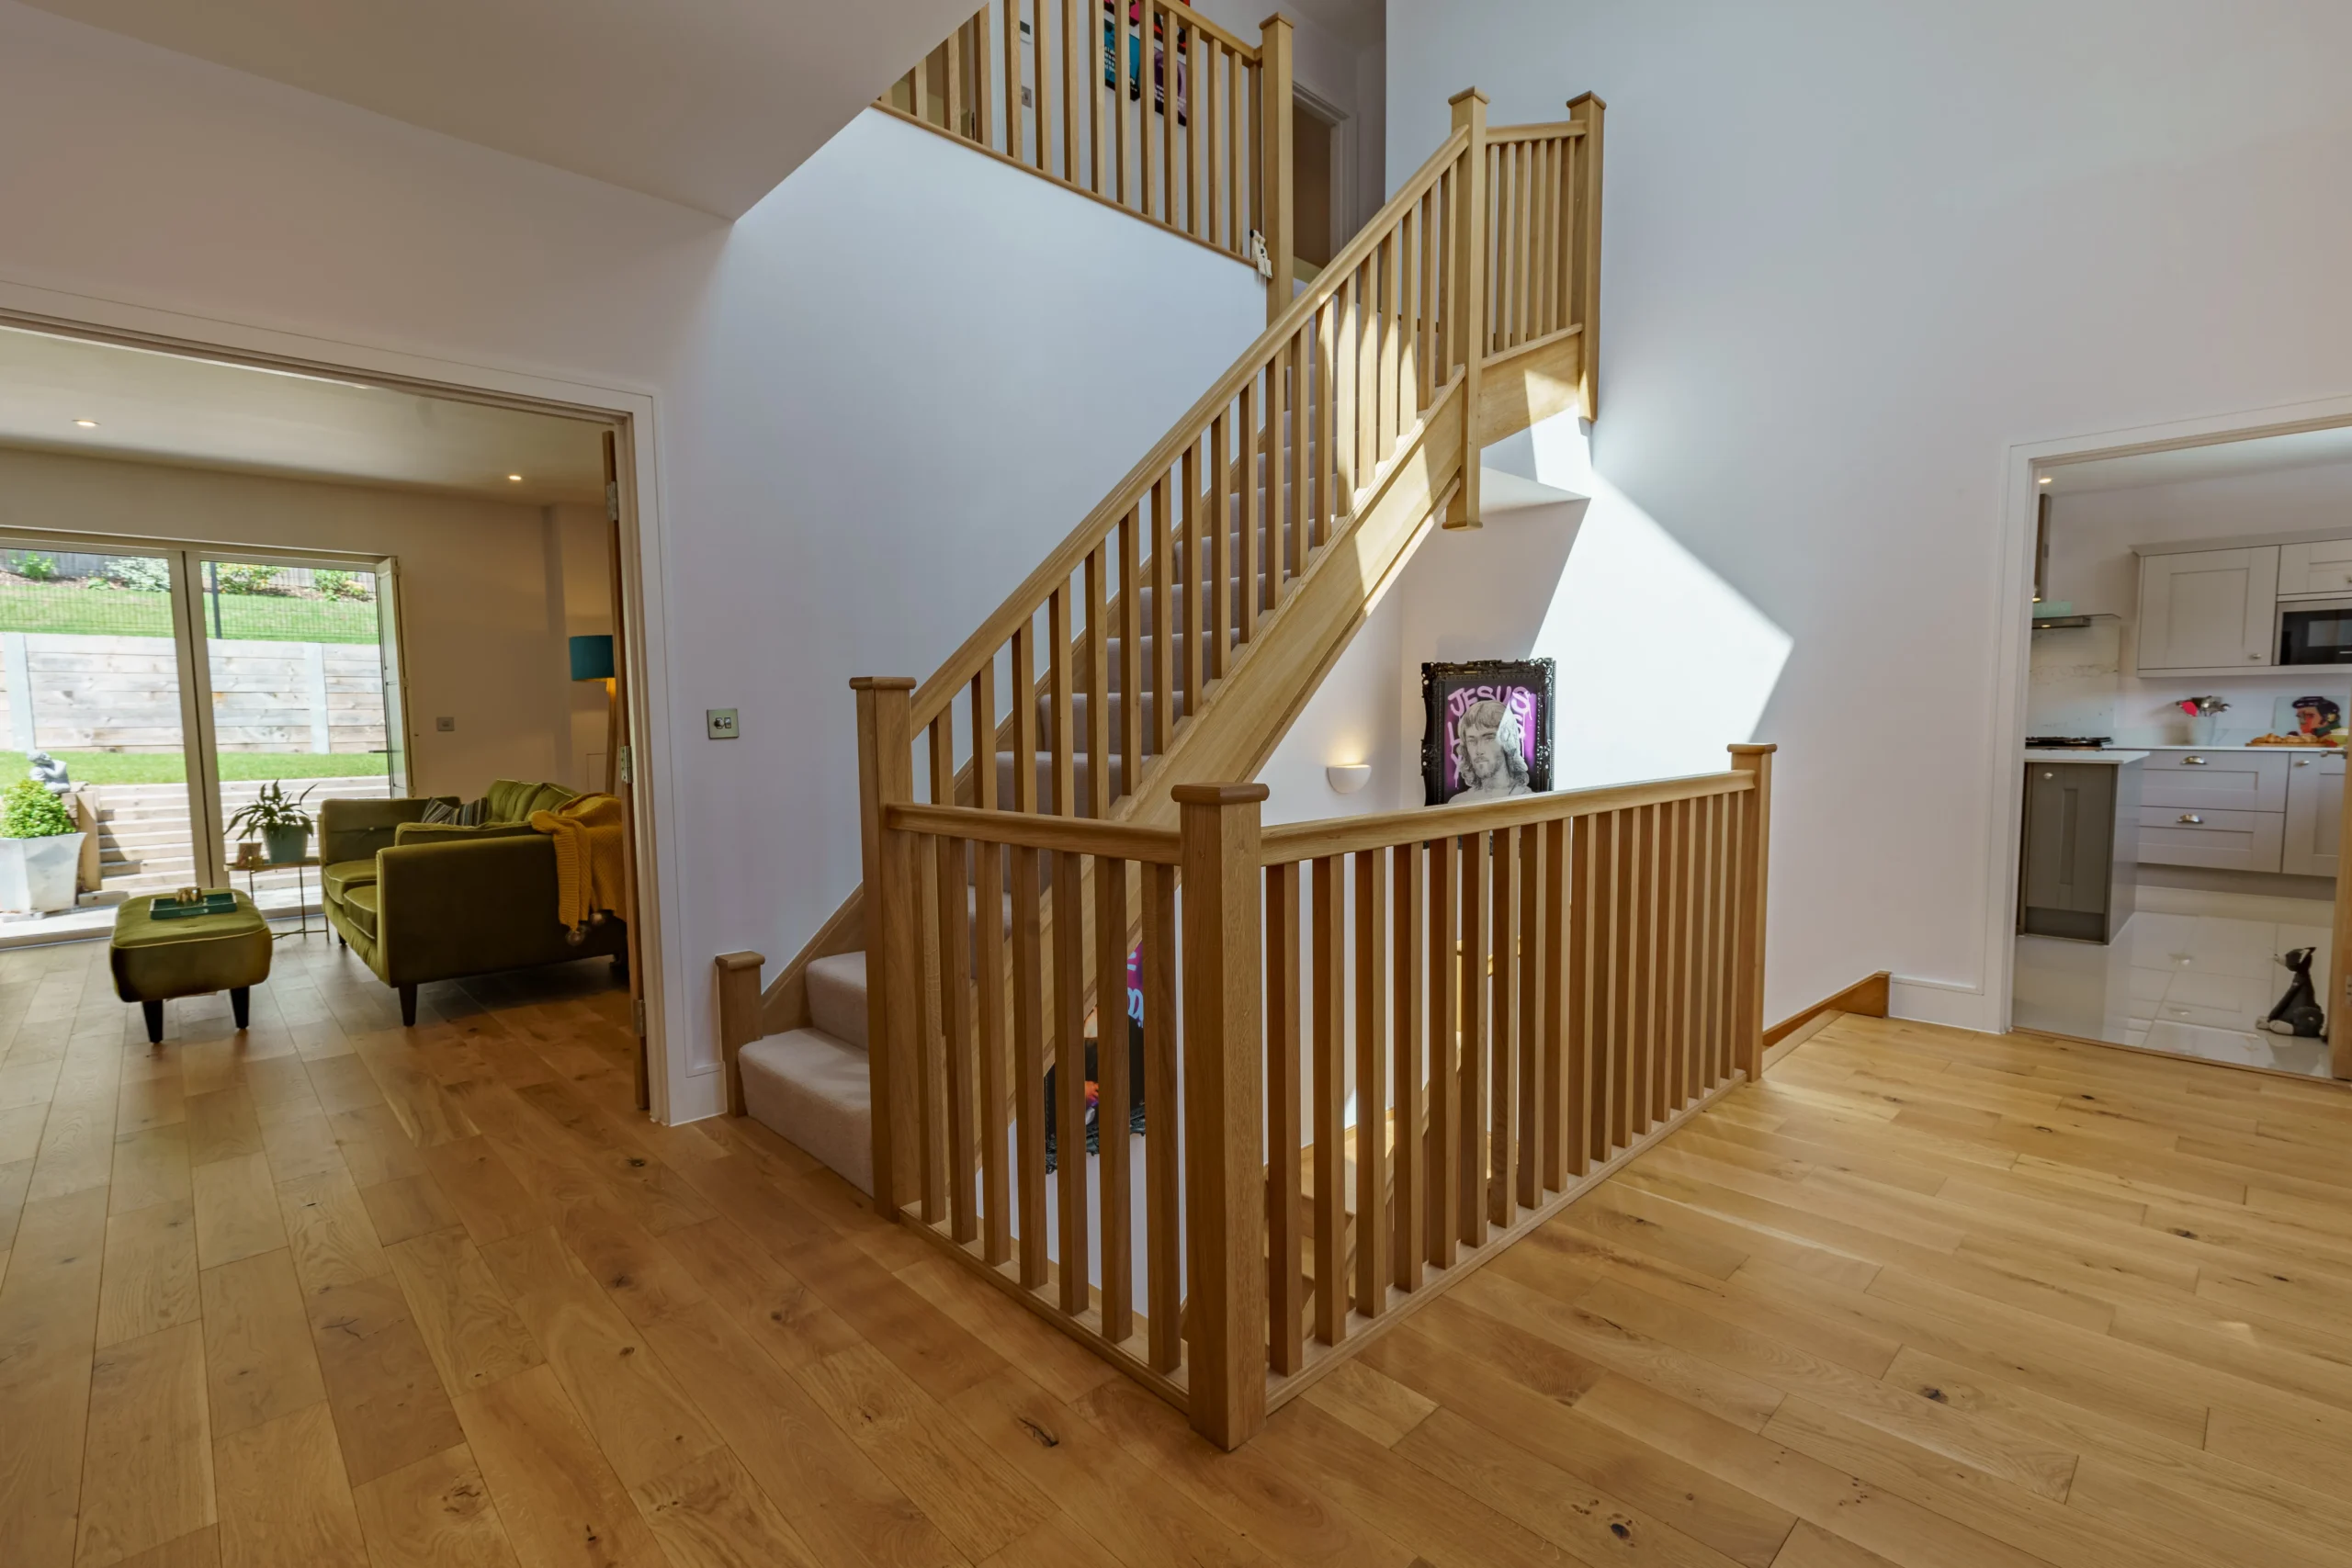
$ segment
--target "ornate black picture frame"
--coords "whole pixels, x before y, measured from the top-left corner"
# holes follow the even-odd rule
[[[1550,791],[1552,784],[1555,660],[1536,660],[1423,663],[1421,667],[1425,725],[1421,759],[1427,806],[1449,805],[1466,793],[1483,801]]]

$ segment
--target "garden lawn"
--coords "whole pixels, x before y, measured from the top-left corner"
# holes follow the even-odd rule
[[[12,583],[0,587],[0,631],[99,636],[170,637],[173,634],[168,593],[109,588],[87,589],[79,586]],[[377,607],[373,602],[222,593],[200,598],[207,634],[228,639],[373,644],[379,640]]]
[[[227,782],[334,777],[381,777],[386,773],[387,757],[374,753],[221,753],[220,777]],[[179,753],[136,753],[96,750],[51,750],[49,754],[65,764],[72,782],[92,784],[166,784],[186,782],[185,757]],[[27,752],[0,750],[0,784],[28,776],[29,764]]]

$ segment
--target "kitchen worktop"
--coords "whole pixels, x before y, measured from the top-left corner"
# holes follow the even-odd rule
[[[2147,750],[2061,748],[2029,748],[2023,754],[2028,762],[2059,762],[2117,766],[2143,761],[2150,754]]]
[[[2153,751],[2206,752],[2230,750],[2244,750],[2253,752],[2284,752],[2298,755],[2344,755],[2344,749],[2335,747],[2295,745],[2267,745],[2256,746],[2237,742],[2222,742],[2204,746],[2183,744],[2151,744],[2141,749],[2141,754]]]

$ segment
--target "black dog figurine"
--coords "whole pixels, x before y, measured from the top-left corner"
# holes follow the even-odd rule
[[[2305,947],[2289,951],[2278,961],[2294,976],[2289,989],[2264,1021],[2263,1027],[2275,1033],[2309,1038],[2321,1037],[2324,1028],[2324,1012],[2317,1002],[2311,974],[2316,949]]]

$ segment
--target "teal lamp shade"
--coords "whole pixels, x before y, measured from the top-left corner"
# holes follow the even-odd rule
[[[612,679],[615,674],[613,636],[607,635],[573,636],[569,638],[571,679],[575,682]]]

